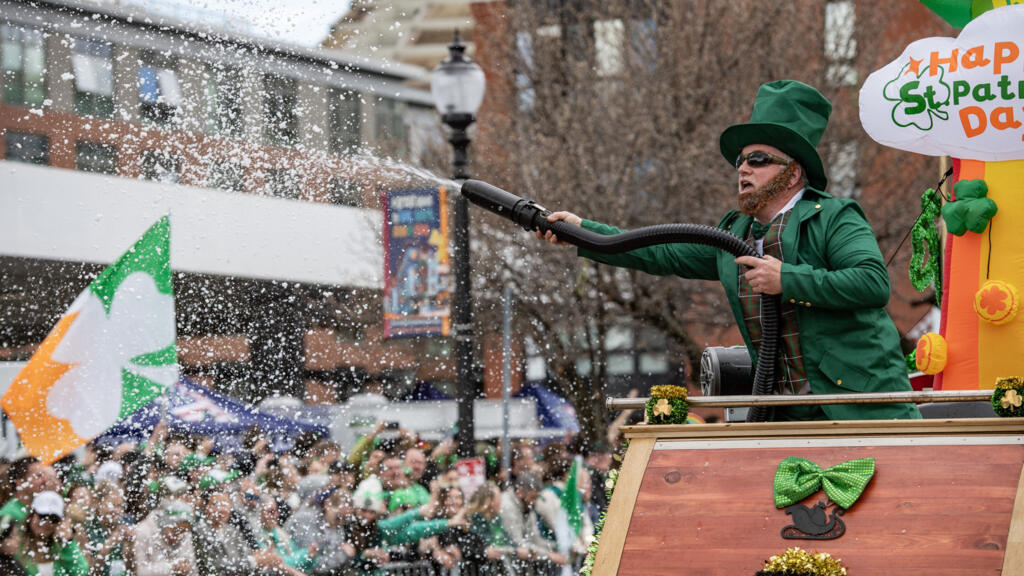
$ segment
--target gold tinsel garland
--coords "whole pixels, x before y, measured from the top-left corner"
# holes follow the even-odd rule
[[[650,387],[650,396],[653,398],[663,398],[670,399],[677,398],[685,400],[688,398],[686,388],[674,385],[658,385]]]
[[[773,556],[767,561],[763,570],[758,572],[757,576],[845,576],[847,572],[840,562],[827,553],[813,553],[797,548],[791,548],[779,555]]]

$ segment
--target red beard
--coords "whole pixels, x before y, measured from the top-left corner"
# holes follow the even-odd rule
[[[740,194],[738,197],[738,204],[741,212],[748,215],[754,215],[770,202],[777,196],[783,192],[788,188],[788,184],[796,169],[797,165],[795,162],[791,162],[773,178],[762,186],[747,194]]]

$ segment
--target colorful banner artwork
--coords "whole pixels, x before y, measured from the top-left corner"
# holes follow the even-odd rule
[[[450,330],[449,314],[451,297],[450,270],[448,243],[448,217],[445,188],[439,188],[386,191],[383,202],[385,215],[384,238],[385,255],[384,320],[384,337],[447,336]]]
[[[1024,4],[989,11],[967,24],[957,38],[936,37],[919,40],[909,45],[899,58],[871,74],[860,91],[860,114],[862,125],[872,138],[884,145],[921,154],[987,161],[1000,161],[1024,158],[1024,37]]]

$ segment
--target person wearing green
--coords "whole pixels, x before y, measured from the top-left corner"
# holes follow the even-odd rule
[[[390,561],[389,547],[412,543],[437,535],[452,527],[464,526],[466,521],[463,514],[450,519],[440,519],[432,518],[437,506],[436,502],[386,518],[382,517],[386,510],[386,505],[381,494],[368,492],[362,493],[357,492],[354,496],[355,519],[346,525],[345,530],[350,542],[354,547],[355,554],[348,568],[350,574],[379,574],[379,565]]]
[[[780,359],[776,367],[776,394],[825,394],[910,391],[898,333],[885,308],[890,295],[889,277],[878,244],[860,206],[854,200],[834,198],[825,192],[828,183],[823,164],[816,150],[831,113],[831,103],[813,87],[791,79],[764,83],[758,91],[749,122],[728,127],[720,137],[720,153],[737,168],[739,210],[729,211],[717,226],[743,239],[763,257],[737,257],[713,247],[691,244],[656,245],[616,255],[605,255],[581,249],[579,255],[596,261],[658,275],[720,281],[751,357],[755,363],[761,338],[760,295],[782,295]],[[773,420],[829,420],[921,418],[914,404],[889,404],[837,405],[780,408],[773,410]],[[585,219],[569,212],[555,212],[547,220],[563,220],[597,233],[614,234],[620,229]],[[550,231],[544,239],[561,243]]]
[[[391,513],[397,510],[408,510],[422,506],[428,503],[430,499],[430,494],[428,490],[419,483],[411,482],[408,486],[392,491],[388,500],[388,512]]]
[[[22,538],[17,559],[30,576],[42,573],[58,576],[88,576],[89,567],[85,556],[75,540],[62,538],[59,527],[64,515],[64,502],[60,495],[53,491],[43,491],[34,496],[30,510],[21,527],[23,531]]]

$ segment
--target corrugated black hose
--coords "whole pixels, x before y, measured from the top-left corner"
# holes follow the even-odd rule
[[[470,201],[494,213],[507,218],[529,231],[539,230],[543,233],[550,230],[561,240],[590,251],[607,254],[616,254],[654,245],[674,243],[686,243],[708,245],[725,251],[735,256],[758,256],[755,250],[741,239],[727,231],[706,225],[686,224],[665,224],[645,227],[612,235],[602,235],[562,221],[548,222],[546,218],[550,212],[538,204],[481,181],[467,180],[462,185],[462,194]],[[778,346],[781,310],[780,295],[761,295],[762,328],[763,334],[754,375],[753,395],[767,395],[773,392],[774,372],[779,352]],[[767,418],[767,407],[753,405],[748,412],[747,422],[764,422]]]

